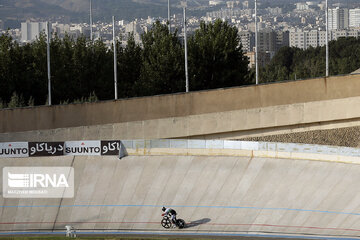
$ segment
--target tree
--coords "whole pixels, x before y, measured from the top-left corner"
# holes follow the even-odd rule
[[[135,87],[142,84],[139,82],[142,68],[143,68],[142,57],[143,52],[139,44],[136,44],[133,34],[129,34],[129,36],[126,47],[122,48],[119,43],[119,45],[117,48],[118,56],[118,73],[119,71],[118,78],[118,94],[120,98],[127,98],[137,96],[141,96],[140,89]]]
[[[136,83],[137,91],[137,95],[152,95],[170,93],[185,91],[184,60],[183,49],[178,36],[177,31],[170,33],[167,25],[162,25],[158,20],[152,27],[152,29],[142,35],[143,51],[143,64],[141,70],[140,80]]]
[[[316,48],[310,47],[305,50],[297,48],[284,47],[274,56],[269,65],[262,69],[261,70],[261,78],[264,82],[281,81],[291,79],[301,79],[325,76],[325,46]],[[329,65],[330,75],[348,74],[360,68],[360,38],[347,37],[349,38],[340,38],[336,41],[331,41],[329,44],[329,50],[330,54],[329,61]]]
[[[15,92],[14,92],[9,103],[8,104],[8,108],[14,108],[21,107],[25,106],[24,100],[21,94],[20,96]]]
[[[189,84],[191,90],[209,89],[216,88],[236,86],[247,84],[249,83],[248,75],[249,73],[248,67],[249,61],[242,51],[237,29],[228,25],[228,23],[218,20],[214,23],[205,24],[203,21],[200,25],[200,29],[196,30],[195,34],[189,38]]]
[[[19,86],[15,89],[23,94],[26,92],[34,96],[35,104],[41,104],[45,101],[48,90],[47,64],[47,41],[45,33],[42,33],[37,40],[32,43],[27,45],[23,50],[23,58],[24,66],[23,66],[26,70],[24,75],[20,77],[23,82],[27,82],[30,86],[28,84],[26,90],[23,89],[19,90]],[[25,98],[28,98],[27,94]],[[36,86],[36,88],[33,87]]]

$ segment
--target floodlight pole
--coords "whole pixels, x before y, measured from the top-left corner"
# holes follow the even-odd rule
[[[168,24],[169,34],[171,32],[171,28],[170,15],[170,0],[168,0]]]
[[[119,99],[118,98],[117,83],[117,56],[116,43],[115,26],[115,18],[114,16],[112,17],[113,23],[113,42],[114,48],[113,46],[114,52],[114,80],[115,96],[115,100]]]
[[[185,1],[181,2],[181,3],[183,7],[184,26],[184,38],[185,56],[185,68],[186,86],[186,92],[189,92],[189,86],[188,69],[188,64],[187,47],[187,37],[186,20],[186,12],[187,2]]]
[[[258,37],[257,20],[257,0],[255,0],[255,59],[256,81],[256,85],[259,84],[259,76],[258,59]]]
[[[93,23],[92,18],[92,0],[90,0],[90,39],[92,42],[93,38],[93,32],[92,27]]]
[[[51,77],[50,60],[50,36],[51,38],[50,23],[48,22],[46,23],[47,27],[47,60],[48,78],[48,104],[49,106],[52,105],[51,100]]]
[[[326,77],[330,76],[329,75],[329,42],[328,44],[329,40],[328,37],[329,33],[328,24],[328,0],[326,0],[326,15],[325,13],[326,19]]]

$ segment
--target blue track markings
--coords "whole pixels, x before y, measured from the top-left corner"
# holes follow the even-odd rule
[[[256,207],[234,206],[205,206],[177,205],[173,205],[168,207],[177,208],[209,208],[232,209],[242,209],[265,210],[288,211],[308,212],[319,213],[335,214],[352,215],[359,216],[360,214],[360,213],[342,212],[335,211],[313,210],[306,209],[286,208],[270,208]],[[54,207],[58,208],[60,207],[64,208],[71,207],[153,207],[155,208],[162,207],[162,205],[118,205],[114,204],[108,205],[89,205],[82,204],[78,205],[60,205],[62,206],[56,205],[36,205],[24,206],[26,205],[20,206],[0,206],[0,207],[5,208],[32,208],[30,207],[39,208],[49,208]]]

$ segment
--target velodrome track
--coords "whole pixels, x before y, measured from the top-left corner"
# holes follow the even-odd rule
[[[73,166],[75,170],[75,197],[71,199],[8,199],[0,198],[0,229],[2,235],[29,234],[64,234],[66,225],[73,225],[79,234],[131,234],[204,236],[265,237],[296,237],[320,239],[358,238],[360,234],[360,195],[359,191],[360,167],[357,163],[358,157],[352,157],[353,161],[348,161],[346,157],[336,156],[337,160],[323,158],[317,161],[313,156],[293,159],[278,157],[269,153],[269,157],[264,157],[266,153],[257,154],[253,152],[236,156],[219,156],[210,149],[202,156],[171,154],[130,155],[120,160],[116,157],[78,156],[1,159],[1,166]],[[181,218],[187,222],[187,228],[180,230],[165,230],[160,225],[162,205],[174,207]]]

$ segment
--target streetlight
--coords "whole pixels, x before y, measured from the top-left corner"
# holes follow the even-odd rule
[[[186,12],[187,2],[182,0],[181,5],[183,8],[184,27],[184,37],[185,55],[185,68],[186,86],[186,92],[189,92],[189,86],[188,71],[188,67],[187,50],[187,38],[186,21]]]

